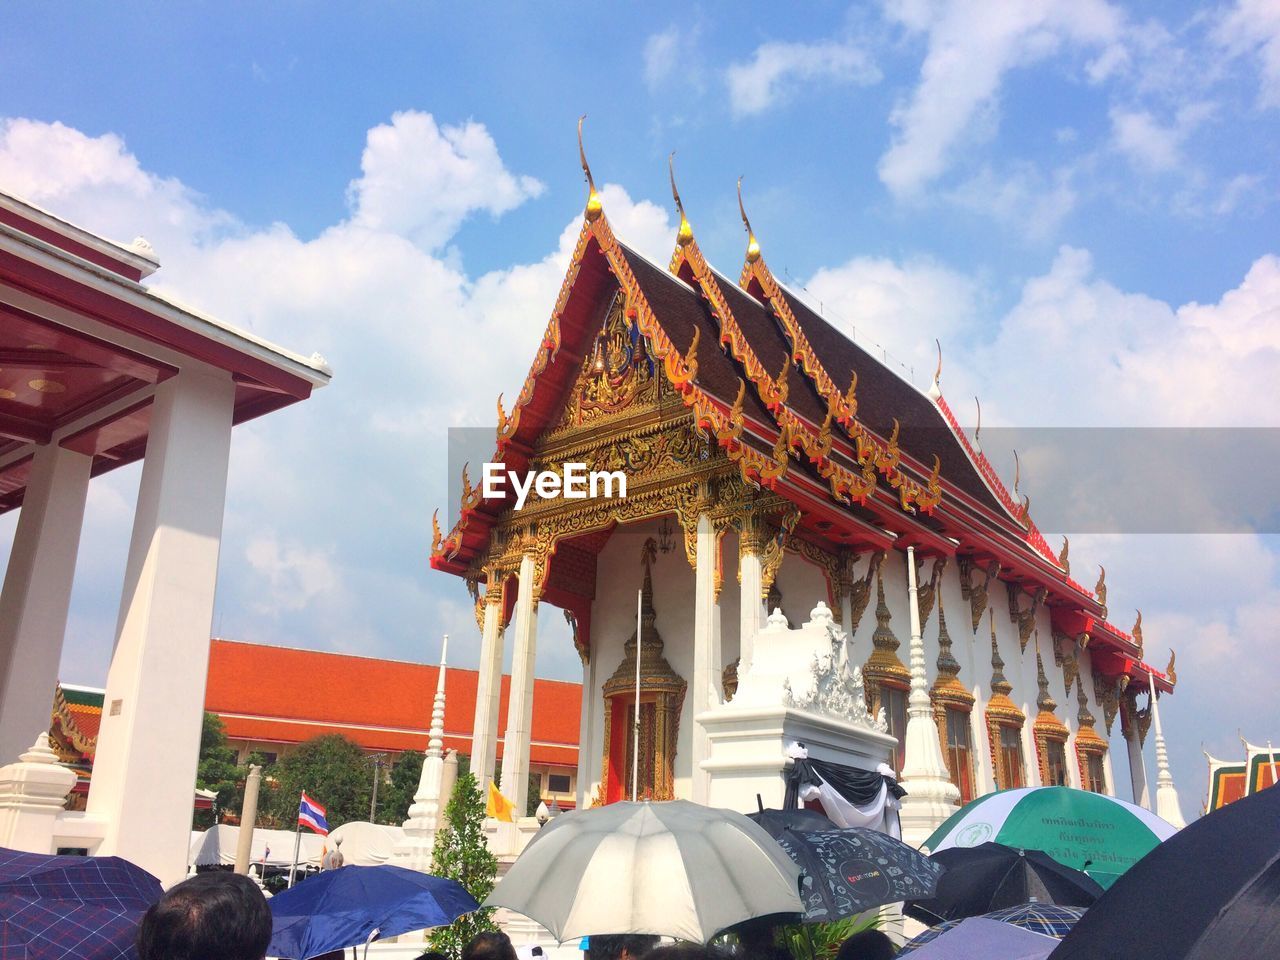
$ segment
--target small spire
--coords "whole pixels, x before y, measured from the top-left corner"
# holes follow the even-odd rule
[[[994,611],[989,614],[990,625],[992,656],[991,661],[993,673],[991,683],[991,688],[993,695],[1002,694],[1007,697],[1012,690],[1012,686],[1006,678],[1003,671],[1005,664],[999,652],[994,621]]]
[[[1037,707],[1042,712],[1054,713],[1058,705],[1049,692],[1049,685],[1039,646],[1038,629],[1036,635],[1036,649],[1037,679],[1039,694],[1037,698]]]
[[[741,185],[743,177],[739,176],[737,183],[737,189],[740,212],[748,237],[748,243],[746,257],[748,262],[753,263],[759,260],[761,253],[759,245],[754,234],[743,204]]]
[[[585,214],[588,221],[594,221],[599,218],[603,210],[602,203],[596,189],[593,177],[586,158],[583,142],[583,125],[586,118],[585,114],[580,117],[578,124],[578,141],[581,165],[589,187],[589,194]]]
[[[676,184],[674,173],[674,162],[675,150],[669,154],[669,173],[673,199],[680,216],[680,223],[676,242],[681,246],[687,246],[693,239],[693,232],[686,215]]]
[[[942,369],[942,352],[940,342],[941,341],[935,338],[938,357],[936,369],[927,395],[936,402],[943,395],[940,386],[940,380]]]
[[[976,453],[981,453],[980,435],[981,427],[981,407],[979,398],[975,395],[975,403],[977,410],[977,421],[973,436],[973,446]]]
[[[1015,461],[1015,475],[1013,489],[1015,499],[1019,497],[1020,491],[1020,459],[1017,451],[1015,447],[1013,454]]]

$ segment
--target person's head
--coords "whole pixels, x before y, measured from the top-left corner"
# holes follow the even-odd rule
[[[171,888],[145,913],[139,929],[137,945],[140,960],[264,960],[272,934],[272,915],[263,894],[249,877],[224,871],[212,871],[189,878]]]
[[[587,960],[639,960],[652,950],[659,942],[659,936],[634,934],[622,934],[620,935],[594,935],[590,937]]]
[[[854,934],[842,943],[835,960],[891,960],[898,952],[891,939],[880,930],[868,929]]]
[[[515,950],[509,938],[505,933],[498,931],[486,931],[477,935],[463,948],[461,960],[517,960]]]
[[[728,955],[718,948],[706,945],[684,942],[678,942],[674,944],[658,946],[651,950],[644,956],[643,960],[727,960]]]
[[[418,960],[448,960],[445,954],[435,951],[426,951],[419,955]]]

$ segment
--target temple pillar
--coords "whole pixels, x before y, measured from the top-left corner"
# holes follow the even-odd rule
[[[36,447],[0,597],[0,764],[15,760],[29,748],[36,735],[49,730],[51,709],[63,643],[92,462],[92,458],[53,444]]]
[[[1156,803],[1155,814],[1180,829],[1186,825],[1180,807],[1180,803],[1169,767],[1166,746],[1163,736],[1156,689],[1153,676],[1149,673],[1148,678],[1155,733],[1157,776]]]
[[[588,787],[592,778],[592,771],[597,767],[599,760],[594,741],[595,706],[597,702],[596,685],[596,650],[579,650],[582,660],[582,683],[577,775],[575,795],[575,809],[584,809],[588,804]]]
[[[516,631],[500,786],[503,794],[514,804],[517,817],[525,815],[529,778],[538,599],[535,578],[536,561],[532,555],[525,554],[520,563],[515,617]]]
[[[904,743],[902,786],[906,791],[900,814],[903,840],[917,847],[949,816],[958,808],[960,796],[958,788],[951,782],[940,743],[927,683],[926,667],[919,606],[917,574],[913,547],[908,547],[906,560],[910,625],[910,691],[908,699],[908,717]]]
[[[1133,803],[1149,810],[1151,809],[1151,800],[1146,776],[1142,745],[1142,738],[1137,716],[1136,701],[1131,697],[1124,697],[1121,701],[1121,728],[1127,751],[1132,793]]]
[[[487,581],[483,604],[483,623],[470,763],[470,769],[475,778],[482,797],[487,797],[489,783],[493,778],[495,767],[503,656],[503,639],[502,620],[504,613],[502,580],[491,575]]]
[[[694,802],[707,803],[711,776],[701,765],[710,756],[710,743],[708,734],[700,719],[701,715],[720,702],[721,665],[716,660],[718,648],[715,635],[718,602],[715,587],[715,572],[718,535],[710,515],[699,514],[696,530],[694,638],[694,661],[692,695],[692,712],[694,719],[692,735],[692,798]]]
[[[171,885],[186,875],[194,788],[204,708],[204,697],[225,495],[235,387],[230,377],[186,370],[156,387],[127,563],[115,647],[109,670],[87,810],[107,824],[100,854],[124,856]]]
[[[739,676],[745,675],[751,666],[755,635],[761,627],[765,613],[763,603],[763,582],[759,520],[754,514],[747,514],[743,519],[739,541],[738,573],[740,585],[740,614],[739,637],[740,649],[738,671]]]

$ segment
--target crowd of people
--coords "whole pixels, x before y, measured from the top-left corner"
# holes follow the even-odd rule
[[[174,886],[147,911],[140,925],[137,944],[139,960],[265,960],[272,933],[272,914],[261,891],[247,876],[221,871],[198,874]],[[585,960],[792,960],[785,950],[774,943],[770,925],[756,922],[740,929],[735,949],[688,943],[663,943],[659,936],[627,934],[590,936]],[[888,960],[897,952],[890,939],[880,930],[861,930],[843,942],[834,960]],[[505,932],[488,930],[477,935],[462,951],[461,960],[518,960],[516,949]],[[451,960],[441,953],[425,952],[417,960]],[[342,960],[342,950],[315,960]]]

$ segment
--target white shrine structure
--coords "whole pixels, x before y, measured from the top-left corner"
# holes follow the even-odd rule
[[[525,801],[539,604],[562,608],[582,663],[583,696],[577,802],[579,808],[631,797],[681,798],[748,811],[784,801],[784,775],[798,755],[866,774],[886,765],[906,791],[899,813],[904,839],[918,843],[962,803],[993,789],[1057,783],[1113,795],[1120,789],[1107,738],[1118,717],[1128,750],[1128,787],[1137,802],[1150,804],[1141,754],[1151,711],[1137,700],[1171,694],[1176,677],[1146,662],[1140,621],[1127,633],[1108,621],[1105,571],[1091,591],[1073,579],[1067,543],[1051,551],[1023,501],[1010,494],[972,436],[959,425],[940,388],[941,364],[928,393],[919,391],[821,318],[772,276],[743,211],[749,245],[736,283],[706,263],[673,185],[680,226],[666,270],[647,260],[614,235],[583,157],[590,192],[576,249],[525,381],[509,411],[499,397],[495,464],[516,476],[555,474],[520,503],[508,484],[489,498],[464,469],[459,517],[446,533],[436,524],[431,566],[463,578],[475,601],[481,663],[471,764],[483,791],[490,776],[518,807]],[[561,496],[573,469],[623,473],[626,495]],[[501,769],[497,769],[498,682],[507,645],[514,662]],[[631,781],[636,682],[637,591],[642,591],[638,782]],[[517,853],[528,830],[493,830],[502,855]]]
[[[0,597],[0,765],[0,842],[1,846],[54,854],[60,849],[126,857],[171,884],[186,874],[232,426],[303,400],[330,380],[331,372],[320,356],[302,357],[167,299],[142,282],[159,267],[154,251],[143,239],[119,246],[7,194],[0,194],[0,512],[21,508]],[[101,640],[114,645],[86,812],[62,809],[75,778],[48,747],[48,731],[90,478],[141,459],[141,477],[115,636]]]

